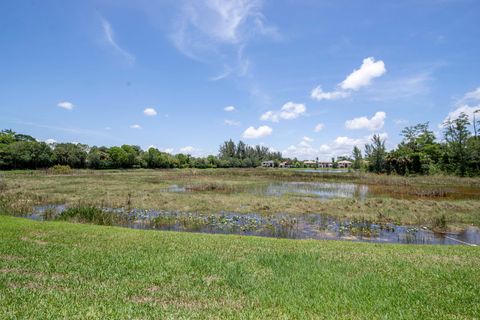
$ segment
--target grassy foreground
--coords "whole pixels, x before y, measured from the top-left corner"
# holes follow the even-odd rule
[[[249,237],[145,231],[58,222],[37,222],[0,215],[0,319],[33,318],[105,319],[146,318],[249,318],[390,319],[476,319],[480,313],[480,248],[457,246],[414,246],[356,243],[331,241],[297,241]]]

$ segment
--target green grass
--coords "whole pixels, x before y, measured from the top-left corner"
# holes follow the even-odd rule
[[[285,213],[290,214],[319,213],[342,218],[359,218],[372,221],[431,226],[444,217],[449,229],[462,228],[468,225],[480,226],[480,178],[461,178],[448,176],[402,177],[356,173],[332,174],[299,172],[294,170],[230,169],[196,170],[113,170],[105,171],[75,170],[70,174],[51,174],[47,171],[18,171],[2,172],[0,176],[3,186],[0,190],[0,209],[13,214],[28,212],[33,205],[48,204],[62,204],[75,205],[79,203],[106,206],[114,208],[125,207],[174,211],[209,213],[228,211],[239,213],[257,213],[266,214]],[[335,199],[331,201],[324,201],[311,197],[304,197],[296,195],[285,195],[281,197],[265,196],[248,190],[263,184],[288,181],[325,182],[342,182],[368,185],[373,196],[364,201],[353,199]],[[173,184],[181,184],[189,186],[189,193],[170,193],[162,191]],[[430,197],[428,195],[439,195],[452,190],[457,191],[466,198]]]
[[[59,222],[38,222],[0,215],[0,319],[40,319],[45,318],[90,319],[179,319],[183,318],[330,319],[477,319],[480,312],[480,248],[457,246],[426,246],[375,244],[331,241],[297,241],[250,237],[146,231]]]

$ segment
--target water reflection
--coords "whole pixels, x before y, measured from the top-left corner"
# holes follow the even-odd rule
[[[104,209],[119,215],[118,221],[125,221],[121,226],[138,229],[147,229],[207,233],[234,234],[293,239],[322,239],[411,244],[467,245],[480,245],[480,229],[472,227],[468,228],[458,233],[435,233],[425,227],[415,226],[400,226],[392,224],[379,224],[366,220],[342,220],[319,214],[294,215],[278,214],[266,216],[255,214],[239,214],[228,212],[207,215],[194,213],[147,210]],[[43,206],[37,208],[28,218],[39,220],[52,220],[67,208],[64,206]]]

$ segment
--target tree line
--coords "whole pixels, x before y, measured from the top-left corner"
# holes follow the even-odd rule
[[[354,147],[353,154],[353,168],[358,169],[363,169],[371,172],[403,175],[418,174],[422,175],[442,173],[464,176],[473,176],[480,175],[480,139],[477,135],[476,128],[480,125],[480,121],[473,121],[473,134],[469,129],[472,124],[465,113],[461,113],[458,118],[446,120],[443,124],[443,141],[438,141],[433,131],[429,130],[429,122],[407,127],[402,130],[403,139],[396,148],[388,152],[385,146],[385,140],[378,135],[373,135],[371,143],[365,145],[364,158],[359,147]]]
[[[283,158],[279,152],[271,152],[266,146],[250,146],[241,141],[236,144],[231,140],[221,145],[218,156],[212,155],[204,157],[196,157],[182,153],[174,155],[152,148],[145,151],[138,146],[132,145],[127,145],[108,147],[89,146],[85,144],[76,143],[57,143],[49,144],[37,140],[31,136],[17,133],[11,130],[2,130],[0,134],[0,169],[33,169],[46,168],[56,165],[62,165],[74,168],[107,169],[130,168],[218,168],[241,167],[257,167],[265,160]]]
[[[295,167],[303,167],[303,162],[293,159],[283,158],[281,153],[260,145],[250,146],[241,141],[237,143],[230,140],[220,145],[218,155],[211,155],[204,157],[195,157],[182,153],[174,155],[152,148],[145,151],[138,146],[130,145],[107,147],[89,146],[85,144],[65,143],[47,144],[28,135],[17,133],[11,130],[2,130],[0,134],[0,169],[31,169],[46,168],[56,165],[62,165],[74,168],[106,169],[129,168],[204,168],[259,167],[264,160],[283,161],[288,161]],[[338,160],[352,160],[354,169],[380,173],[406,175],[417,174],[422,175],[442,173],[464,176],[480,175],[480,139],[477,135],[476,129],[480,122],[474,123],[473,134],[469,129],[472,124],[466,114],[462,113],[457,119],[447,120],[443,125],[443,139],[439,142],[427,122],[407,127],[402,130],[403,139],[392,151],[387,151],[384,139],[375,134],[362,152],[359,147],[355,146],[351,155],[336,158]],[[335,164],[335,159],[331,160]]]

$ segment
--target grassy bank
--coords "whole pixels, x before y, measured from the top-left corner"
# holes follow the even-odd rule
[[[350,319],[475,319],[480,313],[479,281],[480,249],[468,247],[387,245],[329,241],[298,241],[248,237],[145,231],[55,222],[36,222],[0,215],[0,319],[27,318],[66,318],[75,319],[138,318],[298,318]]]
[[[342,218],[363,218],[372,221],[420,225],[428,225],[445,216],[449,228],[467,225],[480,226],[480,179],[449,177],[402,177],[352,173],[340,174],[305,173],[292,170],[232,169],[217,169],[215,170],[156,170],[100,171],[79,170],[68,174],[53,175],[43,171],[35,171],[5,172],[1,173],[3,183],[0,192],[0,205],[4,211],[16,213],[31,210],[32,205],[51,204],[69,204],[74,205],[80,202],[117,208],[122,207],[206,213],[225,211],[241,213],[260,213],[264,214],[285,213],[291,214],[314,213],[321,213]],[[277,197],[251,192],[251,189],[263,184],[288,181],[353,183],[367,185],[372,196],[363,201],[352,199],[337,199],[325,201],[316,198],[288,194]],[[186,193],[165,192],[166,188],[176,184],[187,185],[189,189]],[[446,196],[452,190],[462,195],[467,196],[458,198]]]

